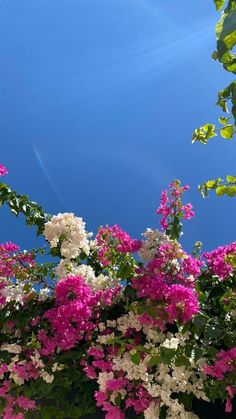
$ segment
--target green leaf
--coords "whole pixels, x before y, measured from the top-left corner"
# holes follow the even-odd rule
[[[174,349],[169,348],[161,347],[161,362],[165,364],[171,364],[173,361],[174,357],[176,353],[176,350]]]
[[[223,6],[225,2],[225,0],[214,0],[214,1],[216,8],[217,11],[221,9]]]
[[[235,44],[236,42],[236,30],[232,31],[234,32],[230,32],[226,37],[225,35],[224,42],[227,47],[227,48],[231,50]],[[234,15],[234,20],[235,18],[235,13]]]
[[[226,177],[227,181],[227,182],[232,183],[236,183],[236,176],[229,175]]]
[[[218,326],[208,325],[205,336],[205,340],[208,341],[210,339],[216,339],[220,337],[223,333],[225,331]]]
[[[232,139],[232,138],[234,134],[234,127],[233,125],[230,125],[223,127],[220,131],[221,136],[226,139]]]
[[[191,366],[189,359],[185,356],[183,355],[179,355],[175,360],[175,365],[178,366]]]
[[[139,365],[140,363],[141,357],[140,353],[136,351],[137,352],[131,353],[130,357],[131,355],[131,359],[134,364]]]
[[[221,107],[223,112],[227,112],[228,114],[227,102],[224,100],[219,99],[216,104]]]
[[[183,404],[187,409],[191,409],[192,405],[192,401],[193,395],[191,394],[183,393],[179,393],[178,398],[179,402]]]
[[[215,51],[212,53],[212,58],[215,62],[218,58],[218,55],[217,50],[213,50]]]
[[[216,187],[219,183],[221,180],[219,177],[218,179],[212,180],[208,180],[205,184],[207,188],[208,189],[212,189]]]
[[[202,356],[203,352],[200,348],[195,348],[194,351],[194,357],[195,361],[199,360]]]
[[[150,360],[148,364],[151,368],[152,367],[160,364],[161,362],[161,358],[158,354],[157,356],[153,356]]]
[[[226,194],[230,197],[232,197],[236,195],[236,186],[230,186],[226,188]]]
[[[216,189],[216,194],[219,196],[223,196],[226,192],[227,187],[223,185],[222,186],[218,186]]]
[[[219,117],[218,120],[220,123],[224,125],[227,124],[230,118],[224,117]]]

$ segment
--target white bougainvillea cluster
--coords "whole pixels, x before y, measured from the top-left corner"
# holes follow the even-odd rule
[[[90,250],[89,241],[90,233],[87,233],[85,229],[85,223],[81,217],[77,217],[72,213],[60,213],[57,215],[52,217],[45,225],[44,231],[44,235],[47,240],[52,248],[54,248],[60,245],[60,251],[62,256],[69,259],[76,258],[83,251],[87,256]]]

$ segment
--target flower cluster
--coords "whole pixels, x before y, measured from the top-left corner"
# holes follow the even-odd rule
[[[206,365],[203,367],[204,373],[218,380],[227,382],[229,379],[229,384],[224,387],[227,393],[226,408],[226,412],[232,412],[232,405],[231,401],[236,393],[236,347],[226,351],[222,350],[216,354],[216,360],[214,364],[210,366]],[[231,383],[233,378],[233,384]]]
[[[27,278],[28,274],[28,268],[34,266],[34,258],[32,254],[27,252],[20,252],[20,248],[15,244],[9,242],[4,244],[0,244],[0,278],[13,278],[22,280]]]
[[[186,411],[184,405],[175,398],[172,398],[172,394],[185,393],[190,394],[194,393],[196,397],[208,400],[203,391],[204,383],[204,375],[201,370],[202,360],[195,361],[191,357],[191,363],[188,367],[176,365],[189,338],[189,334],[179,333],[175,334],[158,332],[154,326],[143,326],[137,317],[132,311],[114,321],[108,321],[98,325],[99,332],[96,336],[96,344],[88,349],[87,358],[81,362],[88,377],[98,382],[99,389],[95,394],[97,405],[107,412],[106,418],[111,418],[114,411],[118,417],[125,418],[121,408],[125,409],[132,408],[138,414],[143,413],[144,418],[157,418],[163,405],[167,407],[167,418],[195,418],[198,417],[191,412]],[[164,363],[161,362],[161,355],[168,353],[172,350],[172,357]]]
[[[98,256],[100,261],[104,266],[108,265],[112,263],[112,257],[114,252],[121,253],[133,253],[138,251],[141,247],[141,241],[132,239],[130,236],[117,225],[110,227],[107,225],[104,227],[100,227],[97,234],[96,239],[99,250],[98,251]]]
[[[4,176],[4,175],[8,174],[8,172],[6,168],[7,167],[4,167],[1,163],[0,165],[0,176]]]
[[[88,239],[89,235],[85,230],[85,223],[81,217],[77,217],[72,213],[66,213],[62,214],[60,212],[57,216],[53,216],[45,225],[44,231],[44,235],[47,240],[52,248],[54,248],[60,245],[60,252],[63,257],[72,259],[77,257],[82,251],[88,255],[89,253],[89,243]]]
[[[90,286],[94,290],[100,290],[108,288],[112,288],[118,285],[120,281],[115,278],[107,276],[102,273],[96,276],[93,268],[89,265],[83,264],[79,264],[79,265],[75,262],[68,259],[61,259],[59,263],[55,269],[56,274],[59,279],[65,278],[69,276],[82,276],[86,284]]]
[[[44,355],[48,355],[54,352],[57,347],[61,350],[67,350],[75,346],[83,338],[85,334],[90,332],[94,328],[99,317],[98,307],[102,305],[111,305],[113,299],[119,292],[121,288],[120,286],[113,289],[109,289],[104,291],[101,290],[93,292],[90,287],[86,285],[82,277],[76,276],[72,276],[59,281],[55,288],[55,306],[44,313],[44,318],[48,319],[51,326],[52,335],[48,336],[44,330],[40,330],[38,336],[39,341],[43,343],[41,353]]]
[[[226,413],[231,411],[236,392],[236,314],[234,269],[236,265],[236,243],[231,244],[201,255],[195,252],[191,255],[184,251],[178,240],[181,233],[181,219],[190,219],[193,215],[191,204],[183,205],[181,199],[184,191],[188,190],[187,186],[182,187],[179,181],[175,181],[170,185],[171,191],[162,193],[161,204],[157,211],[162,217],[161,224],[165,231],[147,228],[141,240],[133,239],[117,225],[100,227],[95,240],[91,240],[83,219],[69,213],[59,214],[50,218],[38,213],[38,205],[27,200],[30,211],[26,222],[31,225],[35,222],[51,247],[49,255],[58,257],[60,261],[42,263],[42,257],[48,250],[21,251],[18,246],[10,242],[0,245],[0,417],[4,419],[67,417],[79,417],[102,410],[106,419],[125,419],[130,413],[141,419],[194,419],[198,417],[193,401],[199,399],[209,403],[217,398],[226,401]],[[16,195],[20,209],[25,205],[25,196]],[[0,164],[0,176],[8,171]]]
[[[176,180],[169,185],[171,191],[164,190],[161,195],[161,202],[159,207],[157,210],[157,214],[162,215],[160,223],[164,231],[169,229],[169,233],[173,232],[174,236],[178,237],[180,230],[181,226],[179,220],[182,218],[188,220],[192,218],[195,214],[190,203],[183,205],[181,201],[181,197],[185,191],[189,190],[189,186],[181,186],[180,181]]]
[[[146,299],[146,312],[141,315],[142,323],[152,323],[158,325],[161,329],[165,328],[165,323],[172,323],[178,320],[182,323],[189,321],[199,310],[198,296],[194,288],[194,278],[199,275],[202,262],[185,253],[177,242],[169,240],[157,246],[154,258],[148,262],[146,266],[137,270],[137,275],[132,281],[132,285],[137,291],[137,296]],[[155,316],[148,314],[150,305]]]
[[[224,280],[232,274],[235,266],[236,260],[236,242],[227,245],[221,246],[211,252],[207,252],[202,255],[207,259],[208,268],[212,270],[213,274],[218,276],[222,280]]]

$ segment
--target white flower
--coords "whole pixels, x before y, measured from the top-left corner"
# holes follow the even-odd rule
[[[143,412],[144,414],[144,418],[147,419],[154,419],[159,418],[160,409],[159,404],[160,403],[154,403],[156,402],[152,401],[147,409]]]
[[[98,378],[97,383],[98,381],[99,386],[99,390],[102,391],[106,391],[106,384],[107,380],[113,379],[114,377],[113,373],[111,372],[100,372]]]
[[[1,294],[5,297],[6,301],[6,303],[13,301],[18,304],[19,304],[23,305],[24,303],[25,292],[24,289],[25,286],[22,282],[21,284],[17,284],[9,285],[4,288],[1,290]]]
[[[4,350],[10,353],[17,354],[21,353],[22,351],[22,347],[19,345],[15,344],[11,344],[3,343],[0,348],[3,352]]]
[[[152,341],[154,343],[160,343],[164,341],[166,337],[164,333],[159,331],[160,330],[155,329],[151,326],[143,325],[143,331],[145,334],[148,342]]]
[[[133,328],[139,331],[142,329],[142,326],[138,319],[137,315],[135,315],[131,310],[129,313],[117,319],[117,330],[121,331],[124,335],[128,329]]]
[[[170,240],[166,234],[155,229],[154,230],[149,228],[147,228],[147,230],[143,233],[141,234],[144,236],[145,240],[142,241],[142,246],[138,253],[143,261],[148,261],[152,259],[156,256],[159,246],[164,243],[170,241]]]
[[[40,353],[36,350],[34,350],[34,354],[30,356],[31,359],[33,363],[36,368],[43,368],[44,366],[44,364],[41,358]]]
[[[163,347],[170,349],[177,349],[180,343],[179,339],[175,338],[170,338],[172,339],[167,339],[160,345]]]
[[[17,373],[11,373],[9,377],[9,378],[13,380],[15,384],[19,385],[19,386],[24,384],[24,379],[20,377],[19,377]]]
[[[62,256],[72,259],[77,257],[81,252],[82,249],[88,256],[90,250],[89,245],[89,240],[90,234],[86,232],[85,227],[85,223],[81,217],[77,217],[72,213],[60,213],[56,216],[54,216],[45,224],[44,231],[44,235],[51,247],[57,247],[60,242],[60,249]]]
[[[57,266],[55,270],[56,274],[60,279],[64,278],[68,276],[82,276],[86,284],[88,284],[93,291],[110,288],[117,286],[120,280],[106,276],[102,274],[96,277],[93,269],[91,266],[83,264],[79,265],[69,259],[62,259]]]
[[[50,293],[50,289],[46,287],[41,289],[40,288],[39,295],[39,301],[44,301],[48,298]]]
[[[65,367],[61,364],[58,364],[57,362],[53,364],[52,368],[52,372],[59,371],[63,369]]]
[[[141,380],[145,383],[149,382],[152,378],[152,376],[148,374],[147,370],[148,362],[150,361],[150,357],[148,354],[139,364],[139,365],[134,364],[132,360],[129,352],[125,352],[122,356],[123,357],[114,357],[113,360],[113,370],[117,370],[117,371],[121,370],[126,372],[126,377],[130,380]]]
[[[40,378],[41,376],[43,380],[47,383],[52,383],[52,382],[54,379],[54,375],[51,375],[47,372],[42,370],[40,373]]]
[[[113,339],[115,338],[115,334],[114,333],[110,333],[112,334],[102,335],[98,336],[96,341],[101,344],[109,344],[112,340]],[[99,328],[100,330],[100,327]]]

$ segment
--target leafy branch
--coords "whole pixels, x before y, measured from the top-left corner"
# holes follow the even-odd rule
[[[198,186],[198,189],[201,193],[204,198],[208,196],[210,190],[215,190],[216,194],[219,196],[228,195],[226,196],[232,197],[236,195],[236,176],[233,176],[229,175],[226,177],[226,181],[224,181],[220,178],[218,178],[214,180],[209,180]]]
[[[224,11],[222,11],[220,19],[216,25],[215,31],[216,33],[216,48],[214,51],[212,56],[213,60],[218,61],[224,68],[226,70],[236,75],[236,55],[234,51],[236,44],[236,0],[214,0],[215,6],[217,11],[221,11],[226,4]],[[207,123],[195,129],[192,135],[192,142],[194,143],[198,141],[203,144],[207,144],[209,140],[219,135],[224,139],[231,140],[236,132],[236,80],[235,80],[225,88],[219,91],[216,105],[220,107],[224,115],[218,117],[219,127],[211,123]],[[218,196],[227,195],[231,197],[236,195],[236,177],[229,175],[224,182],[220,177],[214,180],[209,180],[198,186],[198,188],[204,197],[208,196],[209,191],[214,190]]]
[[[46,221],[50,218],[50,215],[44,213],[44,209],[35,202],[30,200],[28,196],[19,194],[15,191],[12,191],[10,187],[4,183],[0,183],[0,205],[7,204],[11,212],[17,217],[21,212],[25,217],[27,226],[37,226],[37,233],[38,235],[42,234]]]

